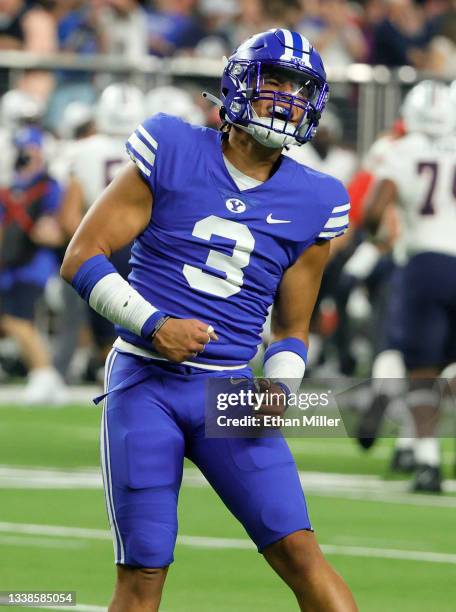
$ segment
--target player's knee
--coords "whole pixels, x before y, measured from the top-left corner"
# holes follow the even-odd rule
[[[163,580],[167,570],[167,568],[158,568],[137,568],[134,574],[134,580],[131,582],[134,589],[138,594],[147,595],[152,590],[155,592],[157,588]]]
[[[138,567],[149,567],[156,568],[165,567],[172,563],[174,550],[177,534],[177,525],[153,523],[149,523],[146,529],[136,529],[128,534],[124,539],[125,549],[125,561],[130,565]]]
[[[131,603],[135,602],[142,603],[150,601],[155,602],[160,596],[168,568],[166,567],[149,568],[143,567],[118,566],[118,587]]]
[[[309,531],[298,531],[280,540],[265,550],[265,555],[270,562],[275,562],[286,569],[286,573],[298,576],[302,580],[307,581],[311,581],[316,572],[320,571],[325,561],[317,542],[314,534]]]

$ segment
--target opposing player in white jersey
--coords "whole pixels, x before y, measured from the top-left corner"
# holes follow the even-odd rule
[[[125,140],[130,133],[145,117],[143,93],[136,87],[125,83],[117,83],[108,86],[102,93],[95,109],[95,122],[96,132],[86,137],[76,140],[66,147],[63,165],[67,174],[67,189],[60,220],[69,241],[87,210],[113,179],[118,171],[128,162],[128,156],[125,150]],[[81,305],[85,306],[69,287],[64,287],[64,297],[65,307],[63,311],[58,345],[56,351],[55,365],[62,375],[67,376],[71,360],[77,345],[79,328],[85,321],[85,312],[81,312]],[[94,312],[89,310],[90,324],[99,355],[95,355],[94,366],[95,371],[98,358],[104,361],[106,349],[113,341],[113,326]],[[116,267],[125,278],[129,272],[128,262],[131,248],[128,247],[117,252],[114,257]]]
[[[163,86],[152,89],[145,97],[146,116],[152,116],[165,110],[165,108],[167,113],[180,118],[193,125],[204,125],[206,122],[203,110],[197,105],[191,93],[185,89],[173,86]]]
[[[424,80],[411,90],[404,101],[403,114],[408,134],[398,142],[378,172],[379,181],[369,207],[368,218],[374,228],[386,207],[392,202],[397,202],[402,219],[403,242],[407,260],[404,270],[401,294],[402,308],[402,351],[406,367],[411,380],[408,399],[415,421],[417,437],[415,456],[417,467],[413,490],[441,491],[440,456],[435,434],[439,416],[440,394],[435,380],[445,366],[456,359],[456,216],[456,135],[456,116],[448,87],[441,83]]]
[[[71,156],[71,176],[73,180],[70,189],[80,192],[78,196],[74,195],[82,209],[81,213],[85,212],[88,208],[111,181],[122,166],[129,160],[125,150],[125,137],[129,135],[133,126],[143,119],[145,114],[143,93],[136,87],[125,83],[117,83],[109,86],[103,91],[97,104],[95,114],[97,133],[76,143]]]
[[[369,407],[361,414],[356,437],[363,450],[370,450],[378,439],[385,414],[393,412],[395,421],[399,421],[399,429],[390,463],[391,472],[409,473],[414,471],[414,422],[406,405],[404,395],[406,374],[401,349],[401,322],[398,313],[401,304],[396,288],[401,286],[401,272],[404,265],[398,213],[395,205],[391,205],[384,213],[375,241],[365,240],[357,248],[344,267],[344,272],[368,286],[373,309],[373,337],[374,357],[371,370],[372,382],[372,394]],[[398,140],[404,137],[406,133],[402,117],[398,117],[390,129],[378,137],[362,159],[360,167],[348,188],[351,194],[353,215],[361,223],[371,191],[378,178],[377,173],[394,152]]]
[[[341,122],[335,111],[326,109],[321,119],[315,136],[308,147],[290,146],[286,154],[302,164],[319,171],[326,173],[336,177],[347,186],[356,171],[358,164],[357,158],[354,152],[341,146],[343,131]]]

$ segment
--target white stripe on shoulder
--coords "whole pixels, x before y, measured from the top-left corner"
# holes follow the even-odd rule
[[[143,162],[136,157],[131,149],[129,150],[128,151],[129,155],[132,160],[145,175],[149,177],[151,175],[151,171],[143,164]]]
[[[139,139],[135,132],[133,133],[128,140],[129,143],[133,149],[135,153],[139,154],[149,164],[153,167],[155,160],[155,153],[151,151],[149,147],[145,145],[143,141]]]
[[[333,214],[342,212],[347,211],[350,209],[350,203],[348,203],[346,204],[337,206],[333,208],[332,213]]]
[[[343,234],[346,230],[346,227],[345,229],[341,231],[329,232],[331,231],[325,232],[321,232],[318,236],[318,238],[333,238]]]
[[[156,149],[158,149],[158,145],[157,141],[153,138],[151,134],[146,131],[142,125],[139,125],[137,129],[140,134]]]
[[[290,31],[286,29],[281,29],[282,34],[283,32],[284,38],[285,50],[281,57],[281,59],[291,59],[293,56],[293,48],[294,46],[293,39],[292,35]]]
[[[338,227],[341,227],[348,224],[349,222],[349,217],[347,213],[346,215],[337,217],[333,217],[328,220],[324,227],[327,229]]]

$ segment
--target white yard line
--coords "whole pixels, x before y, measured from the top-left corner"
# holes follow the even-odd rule
[[[25,386],[17,385],[2,385],[0,389],[0,409],[2,405],[9,406],[14,405],[23,407],[32,410],[39,409],[41,406],[36,406],[28,407],[24,406],[24,392]],[[94,385],[87,386],[72,386],[68,387],[68,400],[65,404],[84,404],[94,406],[92,402],[93,398],[100,394],[102,388]],[[52,405],[47,406],[42,406],[43,407],[56,408]]]
[[[45,537],[34,536],[6,535],[0,535],[0,545],[6,546],[35,547],[42,549],[43,548],[66,549],[82,549],[86,547],[87,543],[80,541],[76,541],[68,539],[61,539]]]
[[[399,549],[388,549],[372,547],[350,546],[323,544],[321,547],[324,553],[330,555],[383,558],[405,560],[426,562],[433,563],[456,564],[456,554],[431,552],[425,551],[414,551]]]
[[[385,558],[421,562],[447,564],[456,565],[456,554],[434,552],[360,546],[353,546],[326,544],[322,544],[321,548],[326,554],[343,556],[356,557]],[[0,532],[55,537],[62,537],[91,540],[111,540],[111,533],[105,530],[48,525],[42,525],[6,522],[0,522]],[[178,545],[200,548],[250,550],[255,550],[255,547],[251,541],[245,538],[224,538],[180,535],[177,541]]]
[[[87,528],[68,527],[64,526],[22,523],[8,522],[0,522],[0,533],[11,533],[32,535],[65,537],[72,538],[78,538],[92,540],[111,540],[111,533],[106,530]]]
[[[385,481],[380,476],[366,475],[353,475],[317,472],[300,472],[301,482],[306,493],[316,496],[391,504],[396,504],[416,506],[456,508],[456,496],[434,496],[407,493],[408,481]],[[98,489],[103,486],[99,469],[74,469],[34,468],[0,466],[0,488],[9,489]],[[209,487],[208,482],[198,470],[193,468],[186,468],[184,472],[183,485],[190,488]],[[447,493],[456,493],[456,480],[448,480],[443,484]]]
[[[41,489],[98,489],[102,488],[102,482],[100,470],[95,468],[73,470],[69,469],[40,468],[38,469],[33,468],[0,466],[0,488]]]

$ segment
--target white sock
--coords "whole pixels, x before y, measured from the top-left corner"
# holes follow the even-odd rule
[[[401,450],[409,450],[414,449],[415,443],[415,439],[413,438],[404,437],[400,437],[396,439],[395,447],[396,449]]]
[[[415,446],[415,460],[417,464],[423,464],[435,467],[439,466],[441,461],[440,456],[439,439],[427,437],[425,438],[417,438]]]

